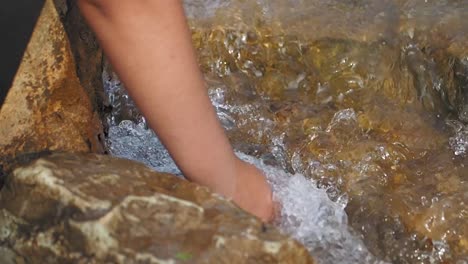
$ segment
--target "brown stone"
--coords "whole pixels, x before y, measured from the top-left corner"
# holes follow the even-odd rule
[[[89,38],[82,38],[81,42],[75,41],[72,46],[61,19],[59,12],[66,18],[69,11],[64,1],[59,1],[55,4],[52,0],[48,0],[45,4],[6,100],[0,111],[0,165],[7,166],[12,158],[24,154],[51,150],[77,152],[100,152],[102,147],[98,137],[102,130],[96,105],[96,95],[90,91],[100,90],[92,80],[99,78],[100,72],[98,72],[100,51],[96,46],[93,52],[89,52],[87,58],[83,54],[79,57],[78,50],[91,51]],[[89,69],[85,70],[85,63],[90,63]],[[81,25],[81,21],[77,20],[75,25]],[[84,29],[75,34],[83,34]]]
[[[0,194],[0,251],[5,253],[0,259],[4,263],[13,263],[19,259],[28,263],[313,263],[306,249],[271,226],[263,224],[257,219],[215,194],[210,193],[207,189],[171,175],[157,173],[136,162],[92,154],[53,154],[16,169],[7,179],[5,187]]]

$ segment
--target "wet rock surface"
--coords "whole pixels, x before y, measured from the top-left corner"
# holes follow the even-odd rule
[[[102,85],[94,80],[100,80],[100,52],[93,42],[92,35],[88,38],[82,34],[88,32],[80,19],[73,17],[76,7],[73,2],[69,5],[64,1],[56,1],[48,0],[45,4],[14,81],[6,100],[0,111],[0,165],[7,169],[11,160],[20,155],[50,150],[80,152],[102,152],[102,145],[98,138],[102,132],[101,123],[99,117],[96,91],[102,90]],[[71,42],[70,37],[82,40]],[[63,24],[66,19],[68,33]]]
[[[16,169],[7,179],[6,185],[0,193],[0,252],[0,260],[4,263],[75,263],[302,263],[313,263],[306,249],[293,240],[281,234],[271,226],[265,225],[220,197],[200,187],[172,175],[157,173],[138,163],[107,156],[92,155],[53,154]]]

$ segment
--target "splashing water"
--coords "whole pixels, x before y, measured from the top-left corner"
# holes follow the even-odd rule
[[[141,162],[158,171],[180,175],[181,173],[170,156],[167,150],[163,146],[159,139],[155,135],[153,131],[146,128],[144,123],[135,124],[135,123],[129,120],[124,120],[117,126],[112,126],[109,128],[108,143],[108,150],[112,155],[116,156]]]
[[[341,197],[335,202],[330,199],[327,193],[327,190],[318,188],[316,182],[306,178],[302,175],[298,174],[292,175],[271,166],[265,165],[262,161],[241,153],[237,153],[240,158],[256,166],[263,171],[272,187],[275,199],[281,204],[281,215],[277,222],[278,227],[285,232],[291,235],[305,245],[311,254],[320,263],[384,263],[383,261],[379,261],[369,253],[362,240],[349,229],[345,209],[347,202],[346,197]]]
[[[345,196],[341,196],[333,202],[329,197],[326,189],[318,188],[316,182],[299,174],[292,175],[276,167],[267,165],[261,160],[240,152],[236,152],[239,158],[254,165],[263,171],[272,187],[275,200],[281,204],[281,213],[275,224],[281,230],[295,238],[303,244],[319,263],[385,263],[376,259],[367,249],[359,236],[350,229],[345,210],[347,200]],[[108,150],[111,155],[141,162],[157,171],[175,174],[182,176],[180,171],[161,142],[152,130],[147,127],[145,120],[138,116],[134,116],[134,121],[115,119],[120,115],[117,110],[108,121],[110,125],[107,138]],[[116,76],[112,78],[105,74],[106,92],[111,102],[118,111],[123,104],[130,108],[135,107],[121,86]],[[209,94],[213,104],[217,110],[218,116],[226,130],[233,129],[235,122],[225,111],[230,108],[225,102],[225,95],[221,89],[212,89]],[[342,120],[355,119],[354,112],[349,109],[336,114],[335,119]],[[246,109],[239,109],[240,112]]]
[[[347,216],[345,210],[347,199],[342,197],[335,202],[328,197],[327,190],[318,188],[313,180],[307,179],[300,174],[292,175],[272,166],[265,165],[264,162],[251,156],[238,152],[237,155],[243,160],[253,164],[263,171],[272,187],[275,199],[282,205],[281,215],[276,224],[280,229],[289,234],[305,245],[309,251],[319,263],[381,263],[367,249],[361,239],[350,230],[347,221]],[[171,173],[180,175],[181,173],[162,144],[152,131],[146,127],[144,123],[137,124],[128,120],[124,120],[118,126],[110,126],[108,140],[110,154],[120,157],[142,162],[158,171]]]

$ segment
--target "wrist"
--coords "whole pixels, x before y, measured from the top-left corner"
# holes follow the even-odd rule
[[[243,162],[233,155],[233,159],[224,159],[224,161],[210,161],[203,166],[201,162],[197,162],[197,166],[186,166],[189,168],[183,171],[183,172],[187,179],[193,182],[209,188],[213,192],[217,193],[228,199],[234,199],[237,187],[239,174],[241,174],[244,166]]]
[[[222,195],[228,199],[237,200],[239,193],[239,184],[243,183],[242,177],[247,176],[247,172],[250,165],[236,157],[235,157],[233,161],[232,169],[224,171],[221,175],[217,175],[218,177],[217,184],[211,189],[214,191]]]

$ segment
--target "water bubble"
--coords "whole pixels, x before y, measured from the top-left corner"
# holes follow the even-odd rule
[[[452,127],[455,133],[449,140],[449,144],[455,155],[460,156],[464,156],[467,154],[468,150],[468,125],[464,125],[464,124],[458,121],[454,120],[449,120],[451,121],[447,121],[447,124]]]

